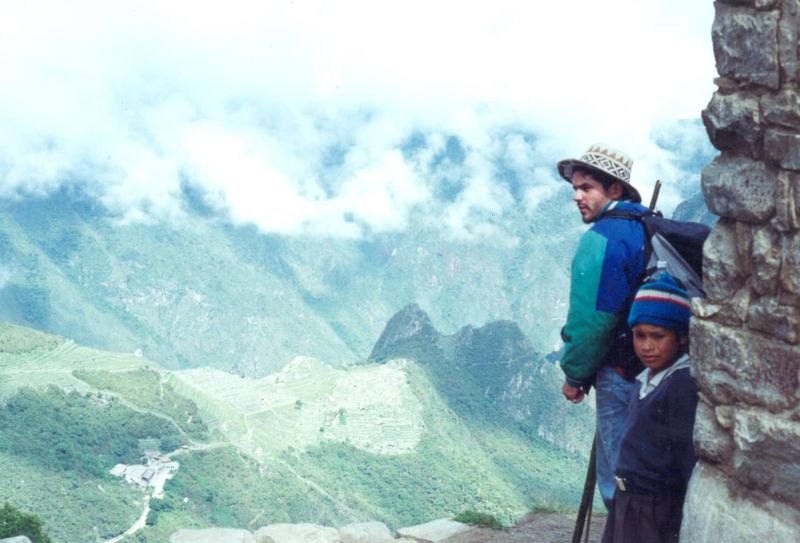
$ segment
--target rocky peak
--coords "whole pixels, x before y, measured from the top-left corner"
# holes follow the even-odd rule
[[[522,372],[530,375],[531,369],[544,363],[544,358],[534,350],[529,340],[515,322],[506,320],[490,322],[478,328],[466,325],[453,335],[443,336],[434,327],[428,315],[417,304],[410,304],[389,320],[381,337],[373,349],[370,359],[380,362],[395,358],[409,358],[432,370],[435,381],[450,393],[461,388],[468,396],[474,393],[470,387],[476,386],[482,391],[481,395],[497,398],[501,396],[508,385]]]
[[[490,322],[480,327],[466,326],[453,335],[442,335],[436,330],[427,314],[416,303],[406,307],[390,319],[372,353],[371,360],[381,362],[399,358],[409,358],[424,367],[433,383],[454,411],[465,417],[507,417],[528,428],[547,441],[569,450],[588,450],[593,422],[587,407],[565,406],[560,393],[562,375],[554,363],[535,351],[530,341],[515,322],[506,320]]]
[[[515,365],[523,359],[530,359],[536,354],[529,340],[515,322],[505,320],[491,322],[479,328],[467,327],[461,329],[455,336],[456,347],[456,358],[467,363],[483,360],[491,360],[497,365],[508,367]]]
[[[393,358],[405,357],[416,358],[419,348],[429,348],[438,342],[440,335],[434,327],[428,314],[415,303],[406,306],[389,320],[374,348],[369,358],[374,361],[381,362]]]

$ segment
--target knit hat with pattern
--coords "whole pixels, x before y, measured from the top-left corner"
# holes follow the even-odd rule
[[[691,313],[689,299],[686,291],[669,273],[661,273],[655,280],[644,283],[637,292],[629,312],[628,323],[631,328],[638,324],[649,324],[663,327],[680,335],[687,335]]]

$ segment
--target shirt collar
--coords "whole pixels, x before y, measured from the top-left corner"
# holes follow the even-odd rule
[[[688,354],[683,354],[668,368],[654,375],[648,382],[648,378],[651,370],[647,368],[639,374],[636,378],[641,384],[639,391],[639,399],[643,398],[655,389],[659,384],[676,371],[690,367],[690,358]]]

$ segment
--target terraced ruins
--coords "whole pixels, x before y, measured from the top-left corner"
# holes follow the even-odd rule
[[[389,364],[335,369],[315,359],[298,357],[279,372],[257,379],[250,379],[211,369],[200,369],[171,372],[169,381],[180,393],[193,400],[200,408],[203,418],[223,431],[226,437],[259,460],[290,448],[302,450],[331,441],[343,442],[363,450],[380,454],[398,454],[413,451],[421,439],[424,429],[421,405],[408,384],[404,361],[395,361]]]

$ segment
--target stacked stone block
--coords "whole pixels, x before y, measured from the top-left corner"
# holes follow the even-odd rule
[[[704,171],[701,179],[708,208],[721,217],[704,246],[704,277],[708,298],[694,301],[691,336],[694,371],[701,393],[695,430],[695,443],[700,460],[689,488],[681,540],[685,542],[800,541],[800,281],[800,63],[798,59],[798,33],[800,26],[800,0],[717,0],[712,38],[718,73],[717,90],[702,116],[710,138],[721,153]]]

